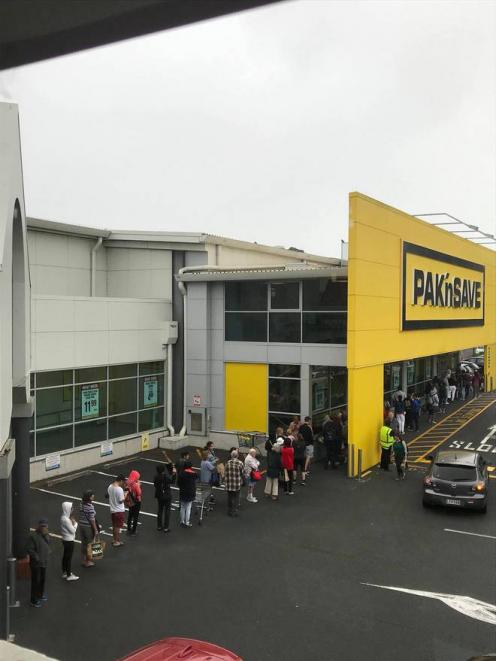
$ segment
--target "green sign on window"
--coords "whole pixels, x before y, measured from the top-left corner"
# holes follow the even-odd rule
[[[158,403],[158,382],[157,378],[151,377],[145,379],[143,385],[143,404],[145,407],[156,406]]]
[[[90,385],[81,387],[81,415],[82,419],[86,419],[100,416],[99,415],[99,389],[97,385]]]

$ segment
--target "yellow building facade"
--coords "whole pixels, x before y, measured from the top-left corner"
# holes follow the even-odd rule
[[[463,350],[478,346],[485,346],[485,378],[488,390],[496,388],[496,252],[443,230],[359,193],[351,193],[349,215],[348,309],[347,343],[349,442],[362,451],[363,469],[376,464],[380,455],[378,431],[383,422],[384,364]]]

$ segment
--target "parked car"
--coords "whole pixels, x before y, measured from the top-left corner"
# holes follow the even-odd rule
[[[439,450],[434,456],[430,457],[431,463],[428,473],[424,479],[423,488],[423,504],[425,508],[435,505],[473,509],[486,513],[487,506],[488,473],[486,463],[480,453],[472,451],[456,450]]]
[[[241,657],[234,653],[226,649],[208,642],[200,641],[193,639],[174,637],[169,637],[150,644],[137,650],[119,660],[122,661],[175,661],[181,659],[185,659],[188,661],[242,661]]]
[[[470,360],[466,360],[468,361],[463,361],[461,364],[465,366],[468,366],[472,371],[473,372],[478,371],[480,370],[480,366],[476,363]]]

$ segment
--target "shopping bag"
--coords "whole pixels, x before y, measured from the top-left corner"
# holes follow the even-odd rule
[[[101,541],[99,537],[95,537],[94,541],[88,544],[88,555],[89,559],[94,560],[98,560],[104,558],[104,552],[106,545],[105,541]]]

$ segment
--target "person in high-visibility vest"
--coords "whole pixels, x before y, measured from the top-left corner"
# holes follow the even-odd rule
[[[390,462],[391,450],[392,446],[394,442],[394,434],[392,429],[388,425],[383,424],[380,429],[379,437],[381,449],[381,458],[380,465],[383,470],[388,471]]]

